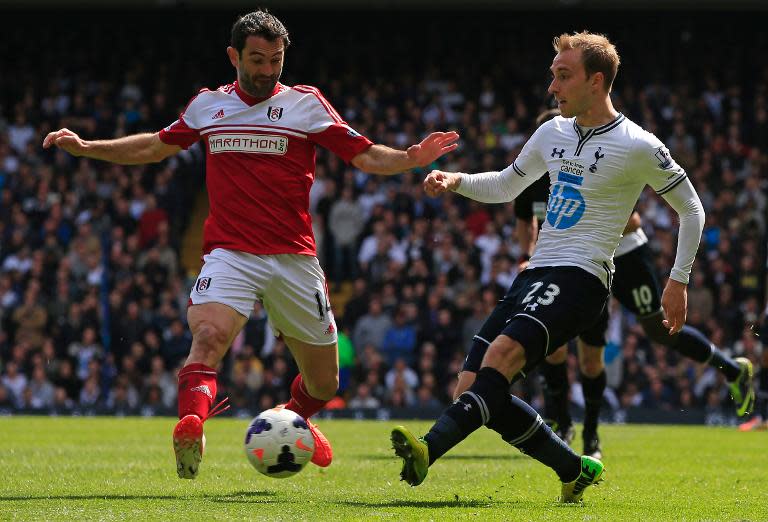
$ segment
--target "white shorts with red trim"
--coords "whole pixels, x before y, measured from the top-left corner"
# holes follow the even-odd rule
[[[257,255],[219,248],[204,256],[204,264],[190,294],[190,300],[193,305],[213,302],[228,305],[244,316],[249,317],[257,300],[262,302],[274,333],[306,343],[317,345],[331,345],[337,342],[337,328],[331,309],[324,274],[316,257],[304,255],[285,254],[273,255]]]

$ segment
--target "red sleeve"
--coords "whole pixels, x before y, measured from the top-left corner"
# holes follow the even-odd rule
[[[159,137],[162,142],[167,144],[180,146],[184,149],[188,149],[191,145],[195,143],[200,139],[200,135],[198,131],[189,127],[185,122],[182,114],[176,121],[167,127],[159,131]]]
[[[373,142],[358,133],[344,122],[340,122],[331,125],[323,131],[315,133],[309,135],[309,139],[321,146],[330,150],[348,163],[356,156],[373,145]]]

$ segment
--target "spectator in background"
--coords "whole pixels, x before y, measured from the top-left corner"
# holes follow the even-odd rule
[[[38,303],[39,284],[30,284],[24,295],[24,299],[23,304],[14,310],[11,317],[14,324],[16,342],[22,342],[27,343],[34,349],[41,347],[45,336],[45,329],[48,317],[45,308]]]
[[[24,390],[26,389],[28,380],[26,376],[19,371],[19,367],[17,361],[10,361],[6,364],[5,373],[0,380],[4,389],[8,391],[9,399],[18,409],[24,406],[23,402]]]
[[[355,200],[352,187],[346,186],[341,190],[341,198],[332,205],[328,221],[328,230],[333,235],[334,255],[333,254],[335,279],[337,283],[355,278],[357,264],[355,258],[357,241],[364,225],[364,213],[361,205]]]
[[[377,349],[381,348],[386,334],[391,325],[391,320],[387,315],[383,313],[381,299],[375,295],[370,301],[367,314],[361,317],[357,322],[353,330],[352,342],[354,346],[363,347],[370,345]]]
[[[406,322],[406,311],[401,307],[396,311],[394,321],[386,331],[383,339],[381,343],[381,352],[385,359],[388,365],[393,366],[396,360],[403,360],[407,365],[412,366],[415,362],[415,351],[417,344],[417,333],[414,324]]]
[[[45,373],[43,366],[37,365],[32,372],[32,378],[29,383],[26,391],[28,392],[28,401],[25,406],[34,410],[47,410],[54,405],[55,391],[53,384],[48,379]]]
[[[356,388],[355,393],[349,401],[347,406],[351,409],[375,409],[380,407],[380,403],[379,399],[371,395],[371,390],[367,382],[361,382]]]

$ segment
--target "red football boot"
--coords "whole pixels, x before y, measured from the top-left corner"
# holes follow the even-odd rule
[[[330,443],[317,426],[309,421],[307,423],[313,436],[315,444],[315,449],[311,461],[314,464],[320,467],[327,467],[331,464],[333,456],[332,448]]]
[[[205,444],[205,437],[203,431],[203,421],[195,415],[187,415],[179,420],[174,429],[173,434],[173,445],[176,458],[178,477],[184,479],[192,479],[196,478],[201,460]]]
[[[195,415],[187,415],[178,421],[173,432],[173,445],[176,458],[178,477],[184,479],[196,479],[205,446],[205,436],[203,432],[203,424],[205,420],[229,408],[229,405],[223,406],[228,399],[224,399],[211,410],[206,419],[201,419]]]

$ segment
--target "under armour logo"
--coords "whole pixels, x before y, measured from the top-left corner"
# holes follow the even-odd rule
[[[597,168],[597,164],[599,160],[605,156],[605,154],[600,154],[601,150],[601,147],[598,147],[598,149],[595,153],[595,162],[589,166],[589,171],[593,173],[596,172]]]
[[[464,410],[466,411],[470,411],[472,407],[473,406],[469,403],[465,403],[463,406]]]
[[[201,385],[190,389],[192,390],[189,391],[195,391],[200,392],[206,395],[209,399],[213,399],[212,393],[207,385]]]
[[[551,157],[554,158],[557,154],[558,158],[562,159],[564,154],[565,150],[564,148],[559,150],[555,147],[552,152]]]
[[[535,311],[539,303],[535,302],[531,302],[533,303],[530,303],[525,306],[525,310],[528,310]]]

